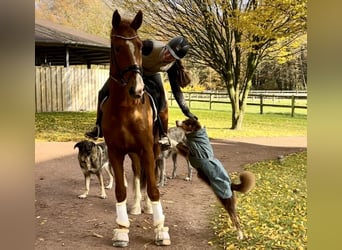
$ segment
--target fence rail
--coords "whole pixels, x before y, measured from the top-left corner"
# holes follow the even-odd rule
[[[71,111],[95,111],[97,108],[97,102],[98,92],[102,87],[108,77],[108,69],[103,69],[95,68],[90,69],[78,67],[68,67],[53,66],[49,67],[36,67],[35,72],[35,112],[42,112]],[[307,96],[306,91],[258,91],[252,90],[249,95],[247,104],[260,106],[260,113],[264,113],[264,108],[269,106],[283,108],[291,108],[291,115],[293,116],[296,109],[307,109],[306,102],[305,105],[298,105],[297,100],[302,99],[306,100]],[[211,109],[213,104],[229,104],[230,101],[227,93],[217,92],[184,92],[185,99],[190,107],[197,102],[204,103],[208,103],[208,108]],[[291,104],[288,105],[276,103],[278,99],[291,99]],[[168,92],[169,104],[173,106],[174,98],[171,92]]]
[[[295,109],[307,109],[307,105],[299,105],[295,102],[298,100],[307,100],[307,92],[305,91],[255,91],[251,91],[248,97],[247,101],[247,105],[256,106],[260,106],[260,114],[264,114],[264,107],[272,107],[287,108],[291,109],[291,116],[293,117],[295,113]],[[201,103],[208,103],[208,107],[211,111],[213,104],[231,104],[229,97],[227,93],[213,92],[185,92],[184,96],[190,108],[192,103],[198,102]],[[172,94],[172,92],[168,92],[168,97],[170,105],[172,106],[175,99]],[[283,104],[277,103],[277,101],[287,99],[291,100],[291,104]]]

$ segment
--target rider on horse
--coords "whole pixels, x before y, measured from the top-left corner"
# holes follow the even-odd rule
[[[185,38],[181,36],[177,36],[165,44],[159,41],[149,40],[143,40],[142,55],[143,77],[146,91],[152,96],[157,108],[157,121],[161,132],[160,134],[161,138],[160,142],[166,149],[169,145],[169,140],[166,135],[168,125],[166,120],[165,120],[158,115],[166,108],[166,97],[160,72],[167,72],[172,91],[175,98],[184,115],[190,118],[198,118],[191,113],[186,103],[180,87],[185,87],[190,83],[190,79],[185,72],[182,64],[180,60],[186,55],[190,46]],[[101,127],[102,113],[101,106],[108,97],[109,93],[109,79],[108,79],[98,94],[98,101],[96,125],[92,131],[85,133],[86,136],[96,140],[101,137],[103,137]]]

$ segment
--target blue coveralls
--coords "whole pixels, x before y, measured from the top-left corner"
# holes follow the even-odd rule
[[[223,199],[231,198],[232,194],[231,187],[231,182],[230,178],[222,164],[219,160],[214,157],[213,149],[211,145],[205,128],[202,128],[199,130],[186,135],[187,139],[187,144],[189,148],[190,152],[189,160],[192,166],[197,169],[201,169],[203,173],[207,176],[214,191],[217,196]]]

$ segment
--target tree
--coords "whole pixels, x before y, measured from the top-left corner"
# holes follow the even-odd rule
[[[92,34],[104,37],[109,39],[109,37],[111,26],[111,19],[113,11],[109,8],[107,1],[99,0],[35,0],[35,16],[39,18],[46,19],[58,24],[69,26],[86,32]]]
[[[305,34],[304,36],[300,37],[293,44],[296,46],[287,47],[286,56],[284,56],[284,52],[268,53],[261,63],[260,63],[256,73],[253,79],[253,88],[258,89],[266,89],[289,90],[307,90],[307,38]]]
[[[166,40],[176,35],[183,35],[189,40],[191,47],[188,58],[195,63],[209,67],[217,72],[225,86],[231,100],[232,114],[231,120],[232,122],[231,129],[241,129],[248,95],[252,85],[252,80],[256,70],[263,57],[273,49],[279,50],[291,44],[299,36],[306,32],[307,0],[185,0],[164,0],[154,1],[136,0],[127,2],[131,8],[144,9],[144,20],[145,26],[153,27],[157,36]]]

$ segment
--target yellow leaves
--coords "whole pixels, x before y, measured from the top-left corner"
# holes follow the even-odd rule
[[[224,249],[228,250],[231,250],[236,249],[234,244],[230,244],[227,248]]]
[[[307,204],[306,199],[307,187],[305,178],[306,174],[306,152],[299,153],[287,156],[282,164],[277,161],[270,161],[251,164],[247,166],[248,170],[253,172],[257,177],[257,187],[249,194],[245,195],[241,194],[237,194],[239,201],[237,209],[238,210],[242,227],[246,240],[240,241],[236,240],[236,231],[232,226],[226,212],[220,209],[218,216],[215,216],[215,225],[214,232],[220,243],[222,248],[227,249],[305,249],[307,244]]]

